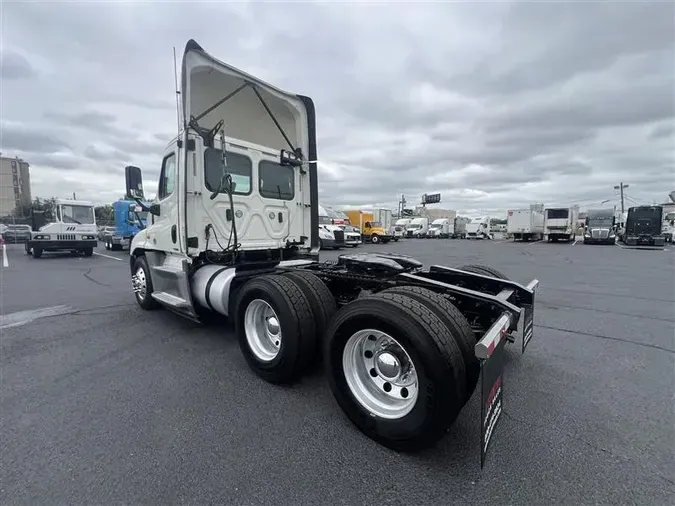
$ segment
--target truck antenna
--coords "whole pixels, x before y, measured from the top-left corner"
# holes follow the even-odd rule
[[[175,88],[176,98],[177,123],[178,135],[180,135],[181,127],[181,119],[180,104],[179,95],[181,94],[180,90],[178,86],[178,79],[177,64],[176,49],[174,45],[173,49],[174,71]]]

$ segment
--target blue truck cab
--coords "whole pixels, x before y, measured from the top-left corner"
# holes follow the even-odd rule
[[[115,228],[114,233],[103,235],[106,250],[119,250],[128,249],[134,236],[141,230],[147,227],[147,212],[142,211],[136,202],[131,200],[120,200],[113,203]]]

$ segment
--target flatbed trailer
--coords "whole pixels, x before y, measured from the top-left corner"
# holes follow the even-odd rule
[[[213,58],[191,39],[183,54],[182,116],[189,119],[164,153],[156,201],[147,208],[154,221],[133,238],[129,259],[133,290],[138,305],[145,310],[163,308],[200,323],[215,313],[232,320],[242,354],[253,372],[270,383],[293,383],[323,360],[332,394],[349,419],[368,437],[396,451],[414,451],[431,446],[443,437],[479,384],[483,402],[481,464],[502,410],[503,346],[519,338],[523,352],[533,336],[536,279],[523,286],[487,266],[425,267],[412,257],[393,254],[343,254],[334,262],[319,261],[317,153],[314,104],[310,98],[285,92]],[[141,169],[130,165],[125,169],[128,193],[141,203],[144,197]],[[169,193],[164,184],[170,177],[178,183]],[[224,117],[228,117],[228,137],[223,130]],[[247,169],[256,163],[257,171]]]

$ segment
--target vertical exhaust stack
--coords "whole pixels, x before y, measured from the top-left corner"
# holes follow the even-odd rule
[[[672,202],[675,202],[675,191],[671,191],[669,194],[669,197]]]

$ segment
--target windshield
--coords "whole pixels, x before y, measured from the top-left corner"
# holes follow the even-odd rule
[[[93,208],[88,206],[64,204],[60,206],[62,219],[63,223],[88,224],[95,224]]]
[[[436,229],[437,228],[441,228],[442,226],[442,224],[432,224],[431,223],[430,228]]]
[[[592,224],[611,224],[614,218],[610,217],[599,216],[597,217],[589,217],[589,223]]]
[[[412,229],[412,230],[421,228],[423,226],[420,224],[411,224],[407,226],[408,229]]]
[[[328,216],[319,216],[319,224],[322,225],[331,225],[332,223],[332,221],[330,217]]]
[[[30,226],[26,225],[10,225],[9,224],[8,229],[13,230],[30,230]]]

